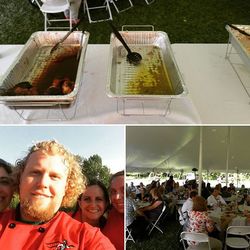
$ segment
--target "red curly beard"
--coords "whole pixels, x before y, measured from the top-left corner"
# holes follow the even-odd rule
[[[35,221],[45,222],[43,221],[48,221],[53,218],[53,217],[58,210],[58,204],[54,203],[56,202],[52,202],[46,207],[48,208],[41,208],[41,202],[38,201],[31,204],[29,200],[25,199],[21,201],[20,200],[20,205],[21,217],[25,220],[37,222]]]

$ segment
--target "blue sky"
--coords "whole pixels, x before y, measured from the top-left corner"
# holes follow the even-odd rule
[[[87,158],[97,153],[102,158],[103,164],[109,167],[112,173],[114,173],[125,168],[125,131],[124,126],[110,126],[56,126],[0,126],[0,158],[1,158],[13,164],[18,158],[22,158],[26,153],[28,149],[34,142],[44,140],[55,139],[60,143],[66,146],[72,153],[81,155],[82,157]]]

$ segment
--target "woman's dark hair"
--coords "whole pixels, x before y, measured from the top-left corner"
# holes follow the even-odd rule
[[[4,168],[5,171],[9,174],[13,173],[12,172],[12,168],[11,164],[0,158],[0,167]]]
[[[108,191],[105,185],[100,181],[96,179],[92,179],[87,182],[86,189],[91,186],[97,185],[98,186],[102,189],[104,196],[105,201],[107,205],[106,210],[105,209],[104,213],[109,209],[110,205],[110,203]],[[99,224],[100,228],[103,228],[106,223],[106,218],[102,215],[100,219]],[[78,203],[77,203],[75,212],[72,215],[73,219],[75,215],[80,208]],[[81,200],[82,194],[81,193],[77,200]]]
[[[100,181],[96,179],[93,179],[89,180],[86,187],[94,186],[95,185],[99,186],[102,190],[104,195],[104,198],[107,204],[109,205],[109,196],[108,191],[105,185]],[[83,194],[81,194],[79,198],[81,198],[81,195]]]

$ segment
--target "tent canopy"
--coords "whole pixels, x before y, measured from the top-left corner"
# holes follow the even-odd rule
[[[180,171],[191,172],[193,167],[198,169],[199,157],[200,126],[127,126],[126,131],[126,168],[127,172],[162,171]],[[203,157],[202,166],[203,171],[219,171],[226,172],[226,162],[228,156],[228,166],[229,172],[250,172],[250,127],[236,126],[231,127],[223,126],[203,126],[203,149],[202,153]]]

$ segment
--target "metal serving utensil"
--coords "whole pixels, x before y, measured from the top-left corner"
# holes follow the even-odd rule
[[[132,52],[121,35],[114,25],[113,24],[109,22],[109,24],[111,27],[115,35],[123,45],[127,51],[128,52],[127,57],[127,61],[128,59],[129,63],[136,65],[140,64],[141,60],[142,60],[142,56],[138,53],[136,52]]]
[[[55,50],[57,50],[59,46],[63,43],[72,32],[75,31],[83,19],[84,18],[81,18],[78,23],[73,26],[70,31],[68,31],[64,37],[58,42],[53,46],[50,52],[51,55]]]
[[[238,31],[242,34],[247,35],[245,36],[250,36],[250,34],[239,28],[234,25],[230,24],[227,24],[228,26]]]

